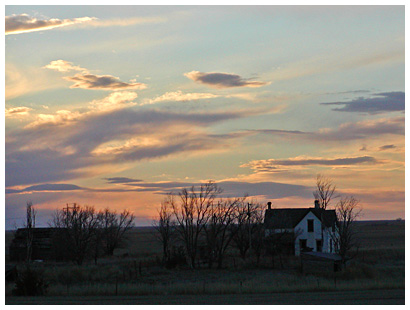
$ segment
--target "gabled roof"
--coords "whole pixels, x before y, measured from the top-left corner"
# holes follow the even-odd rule
[[[336,214],[335,210],[326,210],[315,208],[284,208],[282,209],[267,209],[265,212],[265,219],[264,223],[266,228],[271,229],[293,229],[310,211],[327,227],[332,227],[336,221]]]

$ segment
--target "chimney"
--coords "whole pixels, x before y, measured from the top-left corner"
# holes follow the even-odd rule
[[[267,203],[268,209],[269,210],[271,210],[271,202],[269,202]]]
[[[319,200],[315,199],[317,200],[314,201],[315,209],[319,209],[320,207]]]

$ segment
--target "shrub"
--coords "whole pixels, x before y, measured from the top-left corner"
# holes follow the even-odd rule
[[[22,296],[34,296],[43,295],[46,293],[47,285],[44,280],[43,275],[37,271],[34,270],[27,266],[19,275],[15,283],[15,287],[12,292],[13,295]]]

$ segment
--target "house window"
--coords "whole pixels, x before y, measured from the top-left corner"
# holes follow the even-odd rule
[[[306,248],[307,246],[307,240],[305,239],[301,239],[299,240],[300,244],[300,250],[302,250]]]
[[[322,252],[322,240],[316,240],[316,248],[317,252]]]
[[[308,232],[314,232],[314,221],[312,220],[308,220],[307,222],[307,226]]]

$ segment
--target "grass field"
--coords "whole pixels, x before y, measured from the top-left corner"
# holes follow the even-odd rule
[[[218,296],[219,304],[236,303],[227,301],[238,300],[231,296],[245,295],[260,296],[255,299],[255,304],[286,304],[286,301],[268,297],[277,294],[288,294],[293,293],[306,294],[305,299],[314,302],[317,294],[328,294],[324,301],[336,298],[333,303],[342,304],[355,298],[350,292],[363,292],[360,304],[375,303],[404,304],[405,262],[405,236],[404,221],[371,221],[357,223],[356,228],[361,242],[361,246],[357,256],[345,271],[337,273],[327,273],[319,275],[301,274],[298,269],[300,263],[297,257],[288,258],[282,269],[272,269],[270,258],[263,258],[258,268],[253,257],[243,261],[233,252],[226,260],[225,267],[221,270],[202,268],[198,270],[183,268],[169,270],[157,265],[161,252],[161,247],[152,228],[136,228],[129,232],[125,246],[114,253],[116,257],[101,259],[97,265],[90,263],[80,267],[69,263],[42,263],[35,267],[42,271],[48,283],[47,296],[30,299],[35,303],[53,303],[59,304],[84,299],[98,303],[99,299],[92,296],[105,296],[107,304],[121,303],[118,296],[128,296],[129,304],[149,304],[162,303],[166,299],[172,305],[175,296],[186,296],[183,303],[191,305],[194,301],[187,296],[198,296],[199,300],[207,300],[205,296]],[[6,303],[27,303],[25,298],[11,296],[12,284],[6,284]],[[6,248],[12,238],[12,233],[6,233]]]

